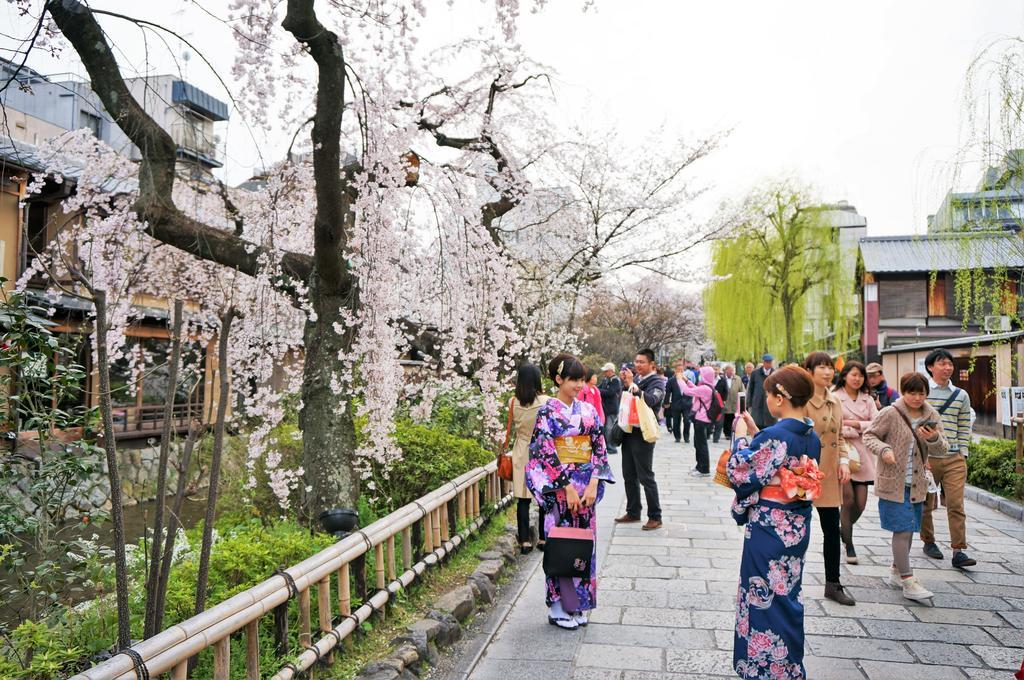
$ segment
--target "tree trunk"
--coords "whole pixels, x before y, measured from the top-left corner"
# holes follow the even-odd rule
[[[106,295],[105,291],[92,291],[96,313],[95,323],[99,385],[99,403],[103,427],[103,443],[106,455],[110,487],[111,515],[114,539],[116,605],[118,614],[118,633],[117,646],[119,650],[127,649],[131,645],[123,510],[111,404],[109,361],[107,342],[108,333]]]
[[[204,612],[208,578],[210,555],[212,547],[212,532],[214,524],[226,419],[230,387],[228,373],[228,340],[231,326],[234,316],[234,310],[230,308],[222,315],[218,349],[218,368],[219,390],[207,503],[204,524],[199,566],[197,577],[195,614]]]
[[[172,329],[172,339],[168,383],[165,400],[158,469],[154,515],[153,535],[148,578],[146,584],[146,605],[143,638],[147,639],[159,632],[155,627],[158,584],[161,580],[161,549],[163,541],[165,504],[167,492],[167,471],[169,452],[173,430],[173,412],[176,394],[181,351],[181,333],[183,322],[183,301],[179,299],[174,301]]]
[[[192,419],[177,469],[178,477],[174,499],[168,522],[164,549],[156,594],[154,630],[161,631],[165,607],[165,601],[176,536],[183,504],[187,475],[193,450],[197,440],[204,428],[198,421]]]
[[[781,300],[781,304],[783,315],[785,343],[785,355],[788,362],[795,361],[794,350],[794,334],[793,303],[784,295]]]
[[[325,510],[339,507],[356,508],[360,489],[360,477],[353,465],[354,452],[357,447],[353,407],[346,390],[338,390],[332,386],[335,369],[340,369],[338,355],[349,351],[352,340],[351,333],[339,334],[333,328],[335,321],[341,322],[340,310],[352,307],[349,297],[321,292],[315,284],[310,293],[318,318],[317,322],[307,321],[304,334],[305,362],[302,391],[303,403],[300,423],[303,434],[303,466],[307,473],[306,480],[311,489],[307,497],[306,509],[312,522]]]

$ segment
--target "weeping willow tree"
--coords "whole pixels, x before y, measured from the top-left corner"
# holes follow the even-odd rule
[[[1024,283],[1020,269],[1009,269],[1004,265],[1024,258],[1024,108],[1024,36],[998,38],[981,48],[968,68],[965,89],[965,112],[961,146],[954,167],[953,185],[964,184],[962,174],[975,170],[981,164],[981,179],[975,192],[949,195],[934,218],[928,230],[1014,233],[999,243],[1007,258],[1002,266],[991,267],[991,260],[974,251],[977,239],[964,238],[959,241],[963,265],[953,276],[955,309],[964,326],[980,325],[986,315],[1008,315],[1016,327],[1021,325],[1019,297]]]
[[[855,262],[844,262],[836,228],[830,225],[827,212],[809,200],[807,191],[787,184],[779,184],[752,192],[738,207],[730,209],[729,222],[734,225],[731,237],[715,242],[712,254],[712,281],[705,290],[705,314],[708,334],[719,356],[755,357],[766,351],[793,361],[814,348],[845,352],[857,335],[858,313],[853,299]]]

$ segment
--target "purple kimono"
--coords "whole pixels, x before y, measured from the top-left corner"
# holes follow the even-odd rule
[[[596,608],[597,571],[596,550],[596,505],[582,509],[574,515],[568,511],[565,488],[570,482],[581,498],[592,477],[598,478],[597,503],[603,496],[605,482],[614,483],[614,478],[608,463],[604,438],[596,410],[591,404],[577,400],[569,407],[557,398],[552,398],[539,409],[531,443],[526,471],[526,484],[541,506],[544,518],[545,535],[555,526],[588,528],[595,533],[595,550],[589,577],[571,579],[576,591],[575,598],[566,596],[566,605],[576,598],[579,612]],[[589,435],[591,446],[591,460],[586,463],[561,463],[557,457],[555,438]],[[547,582],[546,602],[548,606],[562,599],[560,579],[548,577]],[[575,607],[566,611],[577,611]]]

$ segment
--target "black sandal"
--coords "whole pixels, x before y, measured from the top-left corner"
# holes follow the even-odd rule
[[[532,543],[527,542],[523,542],[520,547],[520,551],[521,555],[525,555],[530,553],[533,549]]]
[[[539,540],[536,545],[536,549],[541,552],[544,552],[545,549],[546,541],[542,540]]]
[[[566,618],[555,618],[549,615],[548,618],[549,624],[553,625],[566,630],[577,630],[579,627],[578,623],[572,617]],[[570,624],[572,625],[563,625],[563,623]]]

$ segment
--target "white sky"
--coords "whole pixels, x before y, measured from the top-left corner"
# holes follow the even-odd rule
[[[966,69],[979,50],[997,37],[1024,31],[1024,4],[1017,0],[869,0],[856,4],[798,0],[696,2],[683,0],[597,0],[596,11],[581,15],[582,0],[550,0],[543,13],[523,16],[519,37],[531,57],[555,69],[561,123],[579,122],[598,129],[614,123],[640,137],[662,124],[694,136],[733,127],[724,147],[694,169],[697,180],[712,187],[698,213],[708,215],[722,199],[738,198],[756,182],[785,174],[817,185],[823,200],[849,199],[867,219],[872,236],[924,230],[926,216],[937,208],[953,177],[951,165],[960,146]],[[229,79],[233,43],[223,27],[207,19],[193,7],[174,15],[184,2],[93,1],[93,5],[162,22],[187,34]],[[471,34],[487,10],[477,0],[460,0],[451,11],[446,0],[427,0],[432,43]],[[228,134],[227,180],[233,184],[246,179],[258,162],[235,121]],[[143,51],[137,30],[103,20],[128,57],[141,64]],[[212,94],[224,97],[217,81],[193,57],[187,78]],[[59,62],[37,56],[28,64],[44,72],[83,70],[65,57]],[[151,36],[149,46],[158,71],[172,71],[170,59]],[[4,32],[17,21],[7,2],[0,12]],[[203,0],[203,6],[223,17],[226,0]],[[976,170],[965,171],[960,185],[974,185]]]

